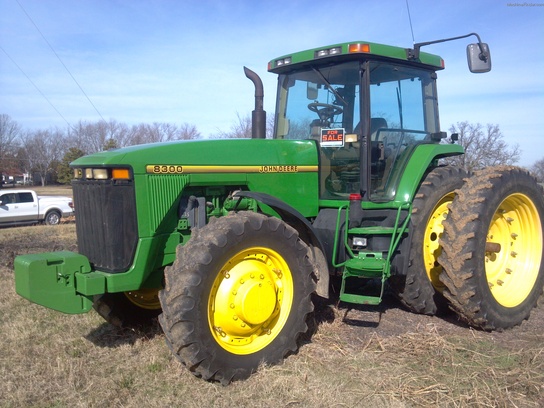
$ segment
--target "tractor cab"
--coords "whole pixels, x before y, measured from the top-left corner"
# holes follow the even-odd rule
[[[435,71],[444,67],[440,57],[422,53],[417,61],[409,61],[406,49],[365,43],[349,43],[305,52],[271,61],[271,71],[279,74],[274,139],[312,139],[317,142],[320,153],[320,199],[346,199],[351,193],[361,193],[364,199],[374,201],[389,201],[394,199],[399,181],[409,157],[416,145],[426,143],[438,143],[444,135],[440,131],[435,80]]]

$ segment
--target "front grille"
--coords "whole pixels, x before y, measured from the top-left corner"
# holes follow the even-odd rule
[[[79,252],[87,257],[95,269],[107,272],[119,272],[126,271],[132,264],[138,240],[138,234],[135,196],[133,183],[127,184],[117,184],[110,180],[99,181],[93,180],[74,180],[72,184],[76,214],[76,227]]]

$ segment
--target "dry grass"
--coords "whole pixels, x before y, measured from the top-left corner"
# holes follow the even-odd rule
[[[73,195],[71,185],[54,185],[52,186],[43,186],[45,187],[38,186],[34,186],[29,188],[35,191],[40,195],[54,195],[71,196]]]
[[[357,308],[349,309],[328,305],[320,305],[316,314],[317,330],[311,341],[303,344],[298,354],[290,357],[280,366],[263,368],[248,380],[225,387],[196,379],[171,356],[157,324],[146,332],[117,329],[107,324],[93,311],[84,315],[65,315],[31,304],[15,294],[12,268],[14,254],[75,248],[75,227],[73,223],[56,227],[38,226],[0,230],[0,284],[5,289],[0,301],[0,407],[160,407],[173,406],[200,407],[204,406],[223,407],[257,406],[262,407],[466,407],[539,407],[544,405],[544,358],[543,311],[538,309],[530,321],[517,328],[504,333],[487,333],[471,330],[452,321],[411,314],[401,310],[391,300],[378,309]]]

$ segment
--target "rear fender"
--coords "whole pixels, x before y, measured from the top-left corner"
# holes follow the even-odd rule
[[[395,201],[402,202],[414,201],[413,200],[421,182],[424,178],[427,171],[436,166],[439,159],[450,157],[463,154],[464,150],[462,146],[454,144],[422,144],[415,147],[413,152],[406,165],[402,170],[400,176],[400,181],[397,189]]]

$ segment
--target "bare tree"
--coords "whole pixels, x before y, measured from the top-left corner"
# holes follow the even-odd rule
[[[447,162],[462,167],[466,170],[471,171],[494,165],[512,165],[518,162],[520,157],[520,149],[518,144],[510,146],[504,141],[504,137],[498,125],[491,124],[487,124],[485,128],[480,123],[474,124],[464,121],[451,126],[450,131],[452,134],[457,133],[459,138],[458,143],[464,147],[465,151],[464,155],[454,157],[446,160]]]
[[[62,157],[72,149],[89,154],[121,147],[146,143],[194,139],[202,137],[195,126],[184,122],[180,127],[174,124],[166,123],[140,124],[130,127],[115,120],[91,122],[80,121],[74,126],[69,127],[64,131],[57,129],[32,131],[25,133],[21,132],[18,125],[10,119],[8,115],[0,115],[0,176],[8,156],[21,173],[38,173],[43,186],[50,179],[56,176],[58,167],[62,170],[58,176],[64,180],[67,166],[62,167]],[[19,139],[22,143],[22,147],[18,149]]]
[[[194,139],[202,137],[195,126],[187,123],[182,124],[179,128],[176,125],[168,123],[156,123],[150,124],[142,123],[134,126],[130,129],[126,145],[137,145],[147,143],[164,142],[169,141]]]
[[[211,136],[214,138],[252,138],[252,121],[251,114],[248,114],[242,117],[238,112],[236,121],[232,124],[229,131],[220,131],[215,135]],[[273,114],[271,115],[267,115],[266,126],[266,138],[272,138],[273,134],[275,115]]]
[[[230,131],[218,131],[220,132],[212,137],[216,138],[224,139],[229,138],[251,138],[252,134],[252,125],[251,114],[242,116],[237,112],[237,119],[231,126]]]
[[[112,146],[121,147],[130,145],[131,138],[131,134],[130,130],[126,124],[120,123],[112,119],[108,122],[104,121],[90,122],[79,121],[76,125],[68,129],[67,134],[70,146],[76,146],[80,149],[88,154],[94,153],[112,148]]]
[[[64,153],[65,139],[64,135],[59,129],[53,130],[29,132],[21,137],[26,156],[28,159],[27,172],[38,173],[43,187],[47,181],[47,176],[56,173],[56,169]]]
[[[540,183],[544,183],[544,157],[534,163],[531,167],[530,170],[535,176]]]
[[[269,139],[273,138],[274,134],[275,118],[275,113],[271,113],[273,114],[267,114],[266,127],[266,138]]]
[[[107,138],[106,143],[102,148],[106,150],[113,148],[127,146],[130,135],[130,128],[124,123],[120,123],[113,119],[109,119],[111,120],[107,124]]]
[[[13,121],[9,115],[5,114],[0,114],[0,181],[2,181],[2,175],[7,171],[12,171],[16,165],[14,161],[15,155],[18,145],[18,138],[20,135],[21,130],[17,122]]]
[[[75,146],[89,154],[101,151],[109,137],[108,127],[106,122],[102,121],[91,123],[80,121],[68,131],[70,140],[70,145]]]
[[[177,139],[182,140],[186,140],[197,139],[201,138],[201,134],[200,134],[195,125],[192,125],[188,123],[183,123],[180,127]]]
[[[146,129],[146,143],[162,142],[171,141],[176,139],[178,130],[176,126],[172,124],[168,123],[159,123],[155,122],[151,125],[145,125]]]
[[[311,130],[312,126],[311,125],[312,121],[308,119],[302,119],[304,120],[290,122],[288,131],[289,133],[289,138],[296,138],[305,139],[311,137]]]

